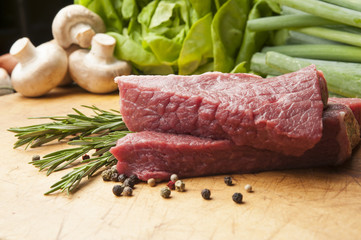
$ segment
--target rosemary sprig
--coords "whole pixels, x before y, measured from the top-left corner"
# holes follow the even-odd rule
[[[109,153],[111,152],[107,152],[101,156],[95,158],[91,158],[85,165],[75,168],[70,172],[62,177],[60,181],[57,182],[51,186],[49,191],[44,194],[47,195],[59,190],[62,192],[67,191],[68,195],[80,186],[79,185],[83,178],[87,177],[91,177],[95,172],[104,166],[114,165],[117,161],[114,156]]]
[[[51,189],[44,194],[49,194],[58,191],[67,191],[68,194],[78,188],[83,178],[93,176],[98,170],[104,166],[114,165],[117,161],[108,150],[115,145],[117,140],[129,133],[118,111],[112,110],[112,112],[102,110],[94,106],[82,106],[92,109],[96,115],[88,117],[76,109],[72,109],[78,114],[69,114],[65,116],[51,117],[41,117],[52,120],[54,122],[17,128],[10,128],[9,131],[16,133],[18,140],[14,145],[14,148],[27,144],[27,147],[38,147],[45,143],[56,139],[60,140],[64,139],[68,136],[76,134],[76,136],[70,139],[66,139],[69,145],[74,145],[77,147],[59,150],[45,155],[42,159],[29,162],[41,170],[47,169],[47,176],[55,171],[59,171],[66,168],[86,154],[92,151],[91,158],[81,160],[77,163],[83,165],[76,167],[70,172],[65,175],[57,182],[50,187]]]
[[[81,137],[81,139],[76,140],[72,140],[67,143],[70,145],[78,145],[78,147],[66,149],[59,150],[46,155],[40,160],[31,161],[30,163],[37,167],[41,170],[47,169],[47,175],[49,175],[55,171],[63,170],[78,159],[92,150],[97,150],[90,156],[98,157],[103,154],[107,153],[109,149],[115,145],[117,140],[125,136],[129,131],[115,131],[101,136],[97,136]],[[81,162],[83,163],[87,162],[86,159]]]
[[[14,144],[14,148],[26,145],[26,148],[30,146],[31,148],[38,147],[44,144],[57,139],[59,141],[71,135],[76,135],[71,139],[77,139],[83,136],[88,136],[95,133],[106,134],[112,131],[121,130],[127,130],[125,125],[119,112],[114,110],[108,111],[102,110],[94,106],[82,106],[86,108],[92,109],[95,115],[91,116],[87,116],[78,110],[74,108],[73,109],[77,114],[69,114],[65,116],[45,117],[34,118],[37,119],[49,119],[54,122],[14,128],[10,128],[7,130],[16,133],[15,137],[19,140]]]
[[[102,136],[94,137],[83,137],[82,139],[70,141],[68,144],[73,145],[80,145],[80,147],[70,148],[72,149],[61,150],[44,156],[44,159],[33,161],[31,163],[37,166],[41,169],[48,168],[47,175],[54,171],[62,170],[81,156],[93,149],[97,150],[92,154],[93,158],[81,160],[81,163],[87,163],[75,168],[69,173],[63,176],[61,180],[52,185],[50,190],[44,194],[49,194],[58,190],[67,191],[68,194],[78,187],[81,181],[85,177],[90,177],[99,169],[104,166],[114,165],[117,161],[114,157],[108,150],[115,145],[117,140],[123,137],[130,132],[126,131],[116,131]]]

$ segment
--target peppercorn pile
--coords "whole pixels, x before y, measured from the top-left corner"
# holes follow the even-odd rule
[[[110,168],[105,170],[101,174],[104,181],[120,182],[121,184],[114,185],[112,191],[115,196],[131,196],[133,193],[134,185],[140,182],[136,175],[132,175],[128,177],[124,174],[120,174],[117,172],[116,165],[115,165]],[[166,198],[170,198],[172,190],[179,192],[185,192],[185,185],[184,181],[180,180],[176,174],[172,174],[169,181],[166,186],[160,189],[160,193],[161,197]],[[238,204],[243,203],[243,194],[239,192],[235,192],[232,196],[233,201]],[[201,195],[203,199],[207,200],[211,200],[211,189],[206,188],[201,191]],[[160,181],[151,177],[146,183],[151,187],[155,187]],[[228,186],[233,186],[234,184],[231,176],[224,176],[224,183]],[[246,192],[253,192],[251,184],[246,184],[244,188]]]
[[[125,196],[131,196],[133,193],[134,185],[140,182],[136,175],[132,175],[128,177],[127,176],[123,174],[119,174],[116,168],[116,165],[113,165],[112,167],[103,171],[101,175],[104,181],[110,181],[123,183],[121,185],[119,184],[115,185],[112,190],[115,196],[120,196],[123,194]]]

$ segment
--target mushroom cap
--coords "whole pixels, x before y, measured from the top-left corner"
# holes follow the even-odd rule
[[[11,78],[14,89],[18,92],[27,97],[38,97],[44,95],[59,84],[66,73],[68,60],[64,49],[54,42],[48,42],[40,45],[36,48],[33,57],[29,58],[24,62],[19,62],[15,67],[12,73]],[[26,43],[22,38],[20,44],[24,44]]]
[[[72,4],[74,5],[69,5],[61,9],[56,15],[53,21],[52,26],[52,31],[54,39],[58,42],[58,44],[64,48],[68,48],[72,43],[80,44],[73,39],[77,37],[73,35],[72,29],[79,25],[84,26],[91,27],[83,32],[85,40],[79,40],[84,42],[80,43],[81,47],[85,47],[86,48],[90,46],[91,39],[95,33],[101,32],[105,32],[106,28],[104,23],[100,16],[81,5]]]

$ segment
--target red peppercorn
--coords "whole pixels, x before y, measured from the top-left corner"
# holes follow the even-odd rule
[[[101,150],[101,148],[97,148],[96,151],[97,152]],[[102,156],[104,154],[99,154],[99,156]]]
[[[175,188],[175,182],[171,181],[169,181],[167,185],[168,188],[169,186],[169,189],[174,190]]]

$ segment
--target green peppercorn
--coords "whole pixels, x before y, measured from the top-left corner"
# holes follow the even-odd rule
[[[181,192],[185,191],[185,183],[181,180],[177,180],[175,183],[175,190],[179,192]]]
[[[112,190],[114,195],[119,196],[121,195],[124,189],[121,185],[114,185]]]
[[[33,155],[32,157],[32,161],[35,161],[40,160],[40,156],[38,155]]]
[[[113,173],[117,173],[118,175],[117,167],[118,166],[114,165],[110,168],[112,172]]]
[[[170,181],[175,182],[178,180],[179,180],[178,175],[176,174],[172,174],[170,177]]]
[[[156,180],[154,178],[150,178],[150,180],[149,178],[147,182],[150,187],[155,187],[156,185]]]
[[[125,174],[119,174],[118,177],[118,182],[124,183],[124,182],[127,178]]]
[[[114,172],[110,174],[112,175],[111,176],[110,180],[115,182],[118,181],[118,173]]]
[[[202,197],[207,200],[209,200],[211,195],[211,193],[209,189],[203,189],[201,192]]]
[[[242,203],[243,197],[244,196],[240,193],[237,193],[237,192],[233,194],[232,199],[235,203]]]
[[[126,178],[122,185],[125,187],[128,187],[126,186],[133,188],[134,188],[134,184],[135,185],[133,180],[131,178],[127,178],[127,180]]]
[[[101,175],[103,180],[106,181],[110,181],[111,179],[111,177],[112,173],[110,169],[105,169],[107,170],[102,171]]]
[[[131,187],[127,186],[125,188],[124,186],[123,194],[126,196],[131,196],[133,192],[133,189]]]
[[[231,186],[232,186],[232,178],[230,176],[226,176],[225,178],[224,176],[224,181],[226,185]]]
[[[171,189],[170,191],[169,187],[165,187],[161,188],[161,189],[160,193],[163,198],[169,198],[171,194]]]

